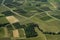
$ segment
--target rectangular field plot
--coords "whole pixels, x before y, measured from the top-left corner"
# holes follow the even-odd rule
[[[0,40],[11,40],[11,38],[10,38],[4,37],[6,38],[0,38]]]
[[[58,19],[60,19],[60,11],[59,10],[55,10],[57,11],[48,12],[50,15]]]
[[[10,10],[8,9],[4,6],[0,6],[0,13],[5,11]]]
[[[16,15],[10,11],[5,11],[1,13],[4,14],[5,16],[9,16]]]
[[[17,22],[19,22],[19,20],[13,16],[7,16],[6,18],[11,24]]]
[[[8,30],[8,35],[9,37],[13,37],[13,30]]]
[[[16,29],[24,28],[23,27],[19,22],[18,22],[14,23],[13,24]]]
[[[21,6],[21,4],[17,2],[14,2],[10,3],[5,3],[6,6],[13,9],[13,8],[17,9],[16,8]]]
[[[17,2],[12,2],[12,4],[16,6],[20,6],[21,4]]]
[[[21,15],[28,17],[29,17],[35,14],[35,12],[34,11],[30,12],[25,11],[27,10],[21,9],[16,9],[18,10],[13,10],[16,12]]]
[[[20,38],[26,38],[26,36],[25,32],[23,28],[19,29],[18,28]]]
[[[5,32],[3,28],[0,28],[0,38],[5,36]]]
[[[47,40],[60,40],[60,35],[46,35]]]
[[[60,19],[60,14],[58,13],[53,15],[52,16],[58,19]]]
[[[23,24],[25,24],[34,23],[30,20],[26,20],[26,22],[25,20]]]
[[[42,10],[46,11],[50,11],[52,10],[48,7],[41,7]]]
[[[54,21],[48,22],[48,23],[46,22],[49,26],[54,27],[52,30],[56,30],[56,29],[59,29],[57,31],[60,31],[60,21],[54,20]],[[55,28],[56,27],[56,28]]]
[[[43,21],[46,21],[51,19],[53,18],[49,17],[46,13],[42,13],[38,15],[36,15],[37,18]]]
[[[60,10],[60,7],[56,8],[59,10]]]
[[[16,15],[13,16],[18,19],[20,23],[25,23],[23,22],[27,20],[27,19],[23,17]]]
[[[39,18],[44,21],[51,19],[51,17],[47,16],[46,16],[42,18]]]
[[[58,5],[57,9],[60,10],[60,2],[57,2],[57,7]]]
[[[12,0],[5,0],[4,4],[11,3],[14,1]]]
[[[5,15],[0,13],[0,17],[6,16]]]
[[[14,8],[15,6],[11,4],[5,4],[6,6],[10,8]]]
[[[0,25],[3,24],[8,24],[9,23],[7,19],[4,17],[0,17]]]
[[[16,30],[13,30],[13,36],[14,38],[18,38],[19,37],[19,33],[18,30],[14,29]]]
[[[8,30],[14,30],[14,29],[11,24],[9,24],[6,26]]]

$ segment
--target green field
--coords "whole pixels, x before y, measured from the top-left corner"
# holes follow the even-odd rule
[[[0,28],[0,38],[4,37],[5,33],[3,28]]]
[[[0,0],[0,40],[60,40],[60,0]],[[17,37],[14,37],[13,32],[14,30],[18,30],[19,37],[15,36]],[[13,16],[12,19],[11,19],[10,19],[11,18],[12,15]],[[15,19],[16,17],[16,20],[13,20]],[[7,17],[10,17],[9,18]],[[10,20],[7,20],[9,19]]]

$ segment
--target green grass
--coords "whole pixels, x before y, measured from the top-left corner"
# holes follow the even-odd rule
[[[29,3],[28,1],[27,3],[23,3],[23,5],[22,6],[16,6],[16,7],[15,6],[13,8],[11,8],[12,10],[16,10],[16,9],[22,8],[23,10],[21,10],[23,12],[19,14],[22,15],[22,16],[12,15],[15,16],[19,21],[20,24],[23,24],[27,26],[26,24],[31,23],[31,22],[37,23],[39,25],[39,28],[41,28],[44,32],[60,32],[60,21],[53,19],[52,17],[55,17],[56,19],[60,19],[60,11],[58,11],[58,9],[56,8],[55,10],[54,5],[57,7],[60,7],[59,5],[60,0],[48,0],[49,2],[38,2],[36,1],[35,3],[34,2]],[[24,30],[21,30],[21,28],[18,29],[20,38],[19,39],[21,40],[46,40],[47,39],[47,40],[60,40],[60,35],[48,35],[48,34],[44,34],[36,28],[35,28],[35,31],[37,32],[38,35],[37,37],[26,38],[26,35],[23,34],[26,32]],[[5,23],[9,23],[8,20],[6,19],[4,14],[1,13],[8,10],[9,11],[10,10],[5,7],[5,6],[0,6],[0,24],[5,24]],[[40,12],[41,10],[38,9],[49,10],[50,11],[49,9],[47,9],[46,7],[50,8],[51,9],[51,12],[48,13],[51,15],[52,17],[49,17],[48,15],[45,14],[45,13],[42,13]],[[12,37],[13,38],[13,29],[11,25],[8,26],[8,32],[9,34],[8,34],[9,36],[8,37],[10,37],[10,38]],[[5,33],[3,28],[0,28],[0,38],[5,36]],[[30,19],[28,17],[30,17],[33,16],[35,13],[38,14]],[[49,2],[52,2],[54,5],[52,5]],[[24,16],[27,17],[28,19],[25,19]],[[23,11],[28,11],[24,13]],[[20,39],[20,38],[24,38],[24,39]],[[38,4],[38,6],[35,5]],[[31,4],[33,5],[31,6]],[[38,10],[40,11],[38,12]],[[48,12],[48,11],[45,11]],[[39,5],[41,5],[39,6]],[[31,31],[33,31],[31,30]],[[24,0],[23,0],[24,1]],[[31,1],[32,1],[32,0]],[[44,7],[45,7],[45,8]],[[46,9],[45,8],[46,8]],[[53,11],[52,11],[53,10]],[[23,17],[22,17],[23,16]],[[28,28],[27,29],[28,29]],[[30,30],[29,30],[30,31]],[[18,40],[18,39],[17,40]]]
[[[47,13],[41,13],[35,16],[36,17],[41,20],[43,21],[47,21],[51,19],[53,19],[46,14]]]
[[[13,30],[8,30],[8,37],[11,37],[9,38],[13,37]]]
[[[49,14],[53,17],[58,18],[56,19],[60,19],[60,11],[59,10],[55,10],[55,11],[48,12],[48,14]]]
[[[46,35],[47,40],[60,40],[60,35]]]
[[[0,13],[0,17],[5,16],[5,15]]]
[[[56,21],[56,19],[53,23],[53,21],[49,22],[45,22],[41,20],[36,17],[33,17],[32,20],[33,21],[38,24],[40,28],[44,31],[52,32],[56,32],[59,31],[58,25],[59,27],[60,25],[59,24],[60,22]],[[58,24],[57,25],[57,23],[58,23]]]
[[[52,2],[60,2],[60,0],[49,0]]]
[[[24,23],[25,20],[28,20],[20,16],[14,15],[12,16],[16,17],[19,21],[20,23]]]
[[[0,24],[2,24],[9,23],[7,19],[4,17],[0,17]]]
[[[5,11],[8,10],[10,9],[5,8],[7,7],[1,6],[0,7],[0,13]]]
[[[5,33],[3,28],[0,28],[0,38],[3,37],[4,37]]]
[[[24,38],[27,37],[23,34],[25,33],[23,29],[19,29],[18,31],[19,31],[20,38]]]

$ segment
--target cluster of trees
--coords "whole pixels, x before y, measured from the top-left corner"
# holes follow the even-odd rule
[[[31,23],[27,24],[27,27],[24,28],[26,35],[27,38],[34,37],[36,37],[38,35],[37,32],[36,33],[34,27],[37,27],[37,24]]]
[[[0,24],[0,27],[4,27],[6,25],[10,23],[2,23],[4,24]]]
[[[11,1],[13,0],[9,1],[11,0],[7,1],[4,3],[4,4],[9,7],[11,8],[16,7],[18,7],[22,5],[23,4],[16,2]]]
[[[23,25],[18,22],[17,23],[13,23],[13,24],[16,29],[24,28],[26,26],[24,25]]]
[[[21,9],[13,10],[14,11],[20,14],[21,15],[28,17],[32,16],[34,13],[33,12],[29,12],[25,9],[23,8],[19,8]]]
[[[27,13],[28,12],[23,9],[16,9],[18,10],[13,10],[18,13],[23,14]]]
[[[49,0],[34,0],[36,1],[47,2]]]
[[[16,15],[10,11],[5,11],[1,13],[4,14],[6,16]]]
[[[6,26],[8,30],[14,30],[11,24],[9,24]]]
[[[22,5],[22,4],[15,2],[10,3],[16,6],[18,6]]]
[[[57,32],[42,32],[45,34],[57,35],[60,35],[60,32],[55,33]]]
[[[0,6],[1,4],[3,0],[0,0]]]
[[[10,4],[4,4],[8,7],[11,8],[16,7],[14,5]]]
[[[11,3],[14,1],[12,0],[5,0],[4,4]]]

